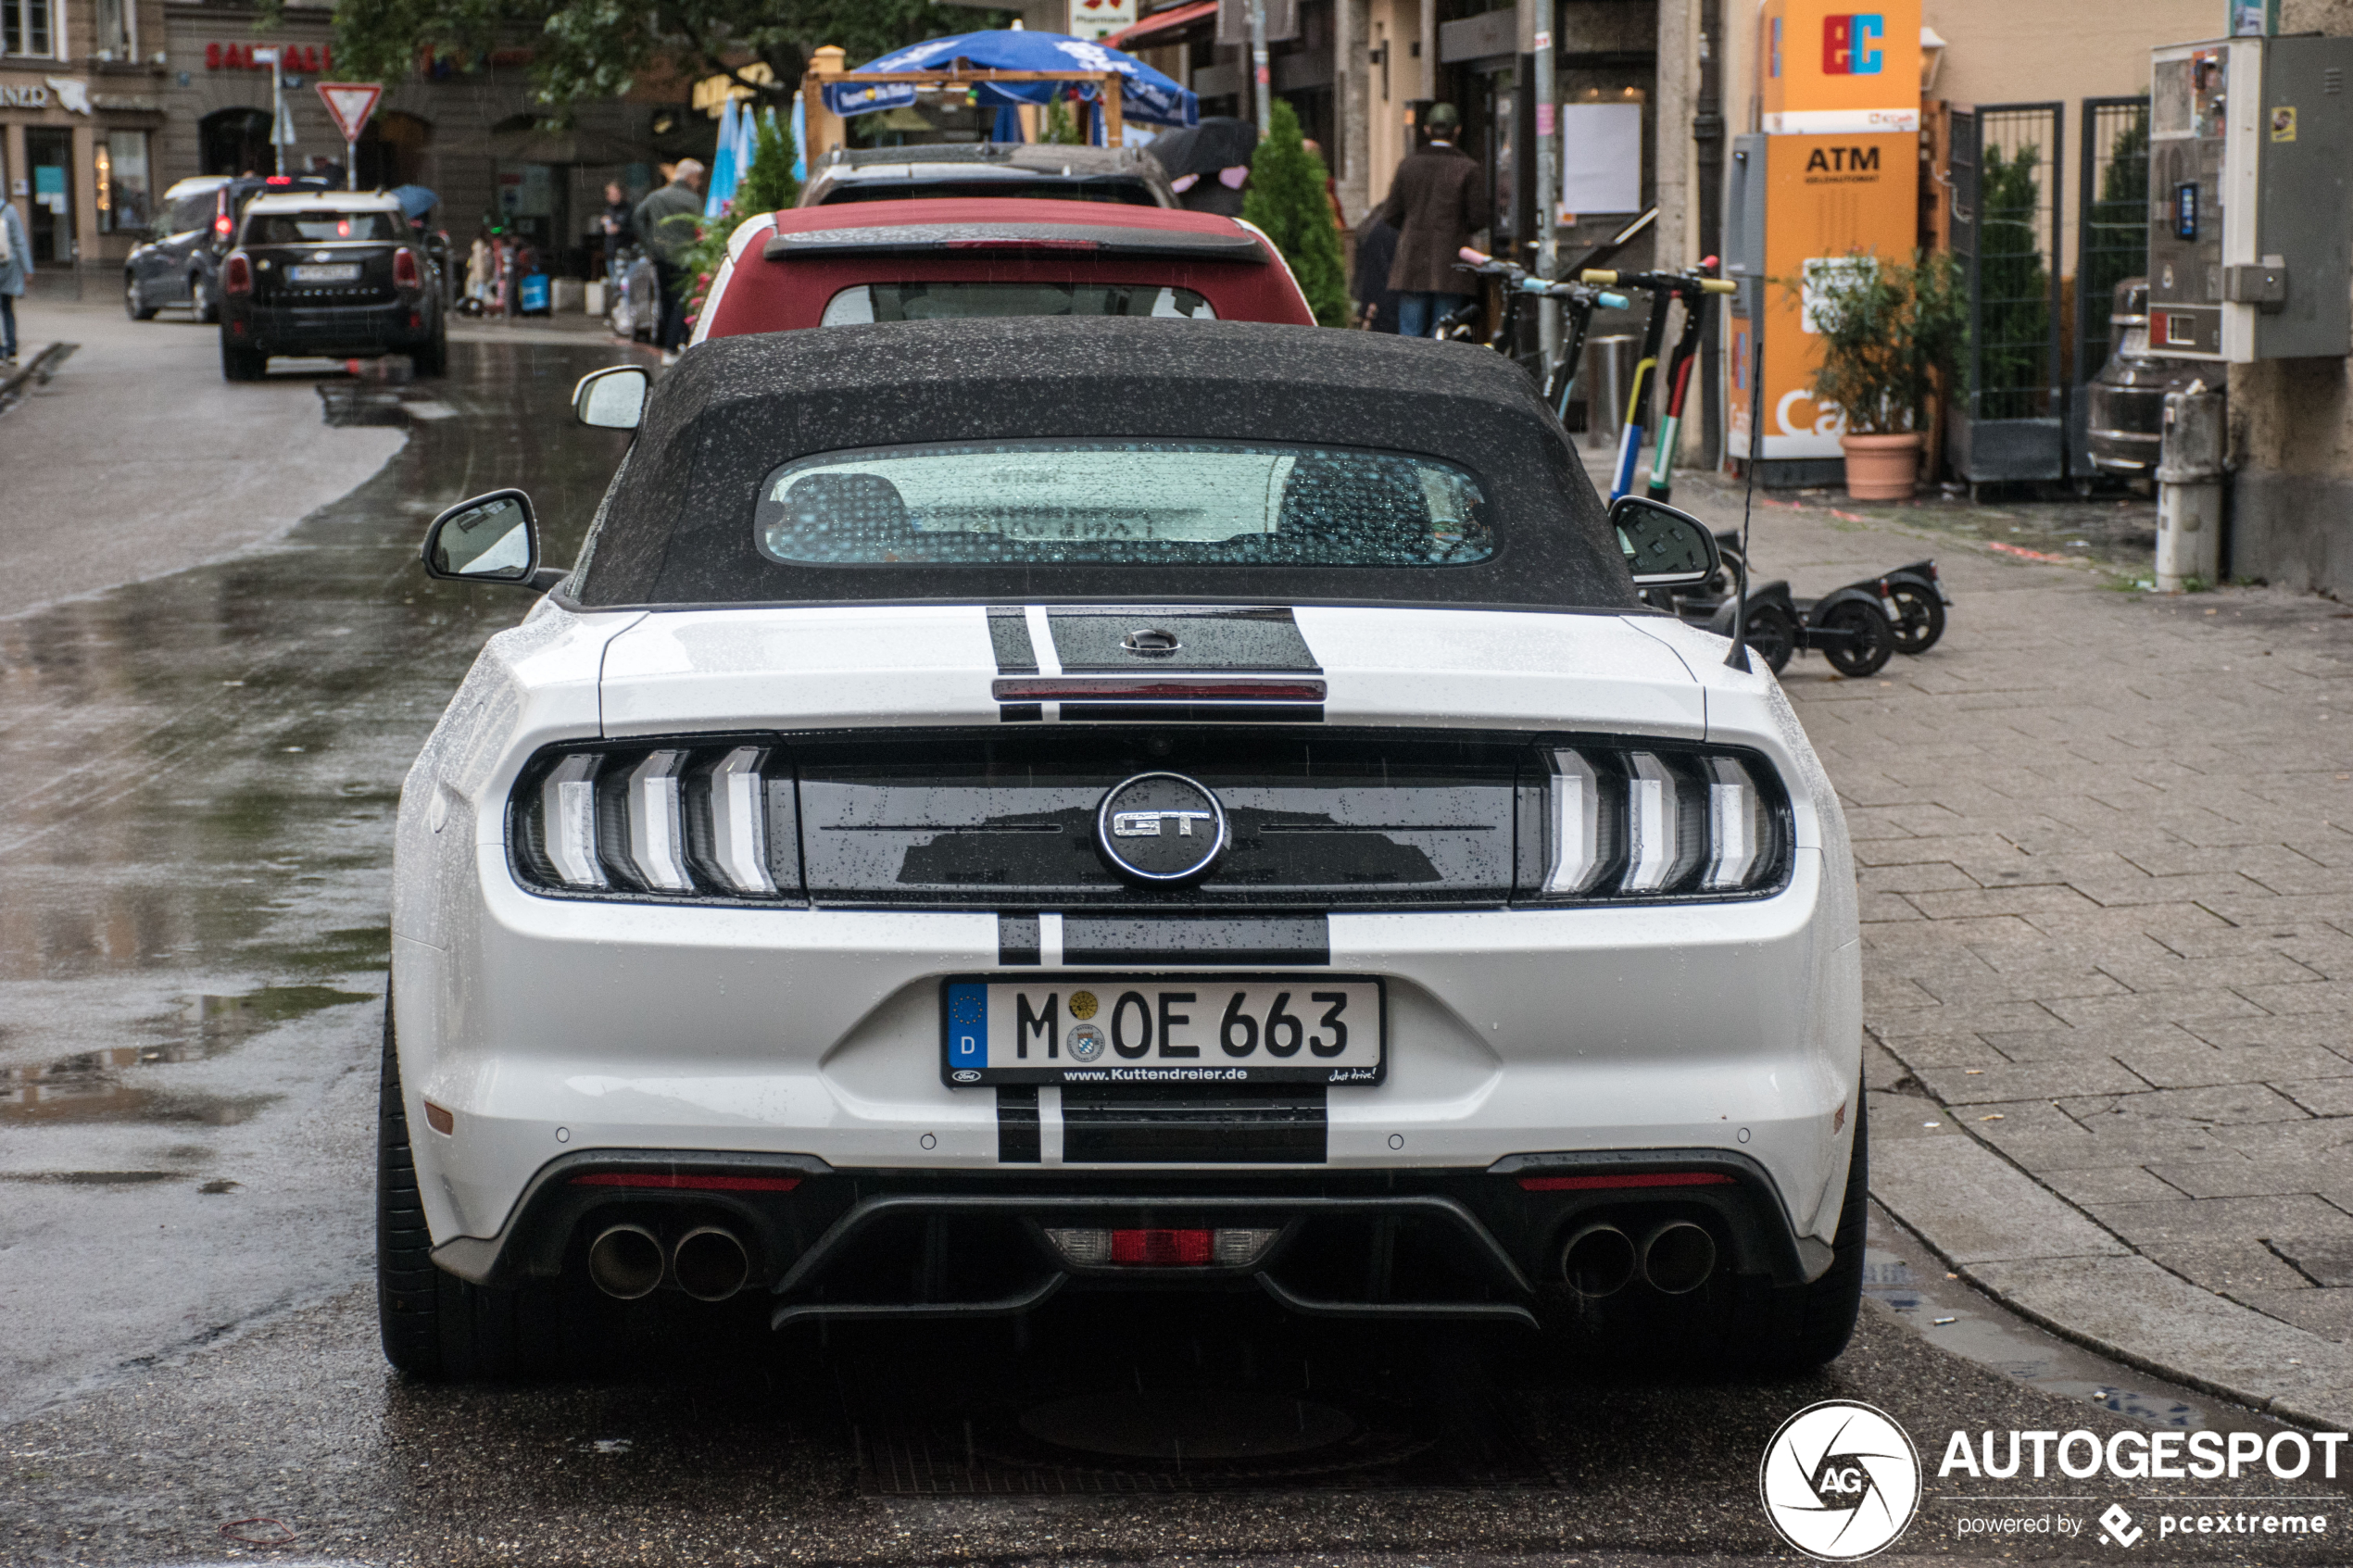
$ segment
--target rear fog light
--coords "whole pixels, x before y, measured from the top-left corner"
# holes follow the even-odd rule
[[[1080,1266],[1242,1267],[1256,1262],[1280,1233],[1275,1227],[1207,1229],[1047,1229],[1044,1235],[1067,1261]]]

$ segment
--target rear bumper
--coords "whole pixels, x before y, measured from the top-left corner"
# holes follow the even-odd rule
[[[327,356],[374,349],[404,349],[429,342],[437,322],[430,303],[420,297],[368,305],[307,308],[248,306],[223,310],[223,332],[233,345],[279,356]]]
[[[1568,1237],[1592,1223],[1613,1223],[1638,1236],[1671,1221],[1692,1221],[1711,1233],[1729,1273],[1791,1286],[1820,1274],[1830,1249],[1795,1235],[1770,1174],[1754,1160],[1724,1149],[1663,1149],[1516,1155],[1484,1170],[1403,1168],[1382,1173],[1049,1174],[835,1170],[814,1157],[679,1150],[580,1151],[544,1165],[497,1236],[449,1240],[433,1253],[442,1268],[477,1283],[506,1284],[565,1273],[606,1225],[634,1223],[668,1237],[716,1223],[740,1237],[751,1262],[748,1288],[769,1293],[774,1327],[810,1319],[1000,1315],[1026,1311],[1063,1290],[1259,1289],[1297,1313],[1351,1317],[1444,1317],[1535,1323],[1534,1310],[1566,1295],[1559,1259]],[[1046,1240],[1046,1227],[1265,1227],[1280,1234],[1264,1254],[1239,1267],[1076,1266]]]

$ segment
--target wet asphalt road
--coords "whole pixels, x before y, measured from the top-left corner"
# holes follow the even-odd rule
[[[461,417],[423,420],[383,471],[297,527],[279,547],[0,622],[0,1563],[250,1560],[384,1563],[852,1562],[1257,1558],[1284,1562],[1785,1556],[1756,1505],[1756,1462],[1774,1428],[1816,1399],[1864,1399],[1896,1416],[1930,1461],[1929,1501],[1898,1551],[1909,1555],[2102,1557],[2089,1522],[2112,1501],[2149,1513],[2151,1483],[1939,1481],[1932,1471],[1951,1430],[2271,1426],[2054,1344],[1945,1279],[1918,1245],[1881,1221],[1873,1303],[1850,1353],[1821,1376],[1786,1384],[1711,1378],[1667,1347],[1655,1366],[1599,1365],[1516,1338],[1287,1323],[1251,1298],[1114,1315],[1070,1299],[1011,1325],[748,1333],[724,1309],[662,1320],[579,1380],[516,1388],[413,1386],[389,1375],[376,1349],[369,1274],[373,1051],[384,975],[390,823],[404,769],[484,636],[521,616],[520,595],[428,583],[413,563],[423,521],[450,500],[508,483],[528,487],[566,559],[622,447],[563,416],[573,379],[620,356],[600,345],[459,345],[436,398]],[[2255,1479],[2166,1488],[2318,1512],[2352,1530],[2344,1486]],[[2134,1555],[2341,1562],[2341,1534],[2298,1544],[2145,1543]],[[1963,1520],[2073,1518],[2088,1535],[1959,1538]]]

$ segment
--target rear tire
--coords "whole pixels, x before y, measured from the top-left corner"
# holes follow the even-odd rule
[[[1795,649],[1795,624],[1788,610],[1780,603],[1768,599],[1750,602],[1745,611],[1745,642],[1752,653],[1761,657],[1777,677],[1787,668]]]
[[[220,349],[223,378],[231,382],[258,382],[265,378],[268,357],[252,349],[233,346],[224,340]]]
[[[444,377],[447,372],[447,342],[445,330],[437,332],[430,341],[411,351],[412,370],[417,377]]]
[[[1869,1142],[1866,1096],[1858,1085],[1856,1091],[1853,1147],[1830,1270],[1807,1285],[1767,1286],[1739,1301],[1727,1328],[1727,1347],[1736,1361],[1750,1370],[1769,1374],[1804,1374],[1835,1360],[1849,1344],[1859,1312],[1867,1249],[1869,1185]]]
[[[219,307],[209,291],[205,275],[200,271],[190,275],[189,291],[191,307],[198,321],[208,324],[217,324],[219,320]]]
[[[556,1282],[535,1282],[519,1289],[481,1286],[458,1278],[435,1265],[418,1186],[400,1080],[393,1017],[388,998],[384,1030],[380,1088],[377,1198],[377,1276],[380,1336],[386,1360],[398,1371],[422,1380],[504,1380],[558,1369],[561,1362],[562,1316]]]
[[[1946,615],[1944,607],[1935,588],[1912,581],[1896,581],[1888,587],[1899,615],[1894,628],[1896,652],[1909,656],[1920,655],[1935,646],[1945,630]]]
[[[1821,621],[1823,630],[1848,633],[1844,638],[1822,646],[1823,656],[1840,674],[1852,678],[1869,677],[1882,669],[1895,651],[1894,631],[1886,616],[1870,604],[1851,601],[1833,607]]]
[[[136,321],[146,321],[156,317],[157,307],[145,303],[141,286],[136,277],[127,272],[125,279],[125,307],[128,319]]]

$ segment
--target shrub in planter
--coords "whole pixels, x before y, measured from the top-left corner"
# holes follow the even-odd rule
[[[1861,252],[1811,262],[1802,287],[1823,357],[1810,387],[1816,401],[1838,405],[1846,419],[1841,443],[1846,458],[1848,493],[1859,499],[1905,499],[1916,489],[1928,401],[1951,377],[1967,326],[1966,302],[1957,261],[1948,255],[1916,254],[1909,263],[1891,262]]]

